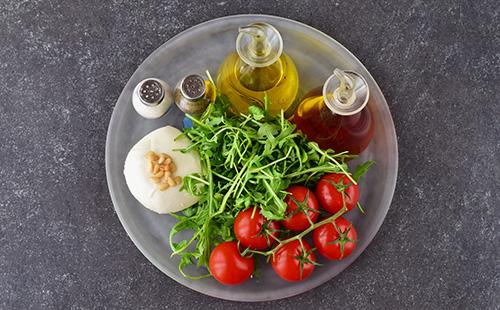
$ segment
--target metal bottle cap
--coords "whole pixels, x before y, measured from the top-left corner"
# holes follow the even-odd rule
[[[207,92],[207,87],[204,80],[202,76],[194,74],[185,77],[178,83],[175,92],[175,102],[179,109],[185,113],[192,114],[200,114],[204,112],[211,100],[205,96]]]
[[[164,91],[161,84],[155,79],[147,79],[142,81],[140,85],[138,90],[140,99],[143,104],[150,106],[154,106],[159,104],[164,97]]]
[[[346,116],[355,114],[361,111],[367,104],[369,97],[369,88],[365,79],[359,74],[353,71],[335,69],[334,74],[329,77],[325,83],[323,89],[323,96],[326,104],[333,113]]]

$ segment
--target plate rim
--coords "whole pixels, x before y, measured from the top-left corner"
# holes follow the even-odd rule
[[[360,66],[366,71],[374,83],[375,86],[382,96],[383,101],[389,112],[389,120],[391,124],[389,131],[394,143],[395,161],[392,169],[395,173],[394,180],[390,180],[389,188],[390,196],[388,203],[388,207],[382,210],[382,215],[380,220],[375,223],[376,231],[372,236],[368,238],[366,245],[354,259],[339,272],[339,274],[345,270],[364,253],[366,249],[371,243],[379,231],[391,206],[394,194],[398,176],[399,164],[399,157],[397,137],[392,114],[383,93],[378,84],[371,74],[360,60],[349,50],[336,40],[324,32],[302,22],[284,17],[280,16],[265,14],[235,14],[214,18],[192,26],[176,34],[162,44],[145,58],[129,78],[123,88],[113,108],[113,111],[109,121],[106,138],[105,153],[105,165],[107,185],[113,205],[114,210],[118,217],[121,224],[129,237],[137,248],[147,259],[151,263],[163,273],[176,282],[185,287],[205,295],[220,299],[241,302],[259,302],[283,299],[307,292],[333,279],[333,277],[309,286],[306,290],[299,292],[287,293],[270,299],[265,297],[254,299],[235,299],[218,296],[189,285],[180,281],[168,270],[150,253],[142,245],[134,234],[124,218],[118,205],[117,198],[111,189],[114,183],[110,169],[110,153],[111,127],[118,116],[115,112],[116,106],[122,99],[127,85],[138,71],[143,63],[150,61],[162,50],[164,46],[169,44],[186,33],[205,26],[211,23],[228,19],[241,18],[252,18],[250,17],[275,19],[298,25],[318,34],[336,44],[341,48],[350,56],[357,61]]]

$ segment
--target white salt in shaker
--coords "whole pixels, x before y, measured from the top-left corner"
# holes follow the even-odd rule
[[[133,106],[137,113],[145,118],[152,119],[158,118],[164,115],[174,101],[171,87],[165,82],[159,79],[153,78],[149,78],[140,82],[134,89],[132,99]]]

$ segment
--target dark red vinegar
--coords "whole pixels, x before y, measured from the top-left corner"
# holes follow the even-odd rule
[[[297,109],[291,120],[307,137],[309,140],[317,142],[322,149],[332,149],[337,152],[347,151],[352,154],[359,154],[364,151],[369,144],[373,136],[374,130],[374,123],[369,101],[366,107],[359,112],[349,116],[344,116],[333,113],[324,102],[322,91],[322,87],[317,87],[305,95]]]

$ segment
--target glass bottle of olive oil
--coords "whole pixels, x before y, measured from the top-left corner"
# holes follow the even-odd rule
[[[240,27],[236,43],[236,51],[228,55],[219,69],[217,80],[217,87],[222,94],[228,97],[232,104],[231,109],[233,113],[247,113],[249,105],[256,103],[263,106],[266,93],[271,103],[269,110],[270,114],[275,115],[290,108],[297,97],[299,85],[297,69],[292,59],[283,52],[283,43],[280,33],[272,26],[266,23],[254,23],[244,27]]]
[[[362,76],[355,72],[335,69],[334,74],[330,76],[322,87],[317,87],[305,95],[291,119],[309,140],[317,142],[322,149],[332,149],[338,152],[347,151],[352,154],[360,154],[369,144],[373,136],[375,127],[374,118],[370,109],[368,84]]]

